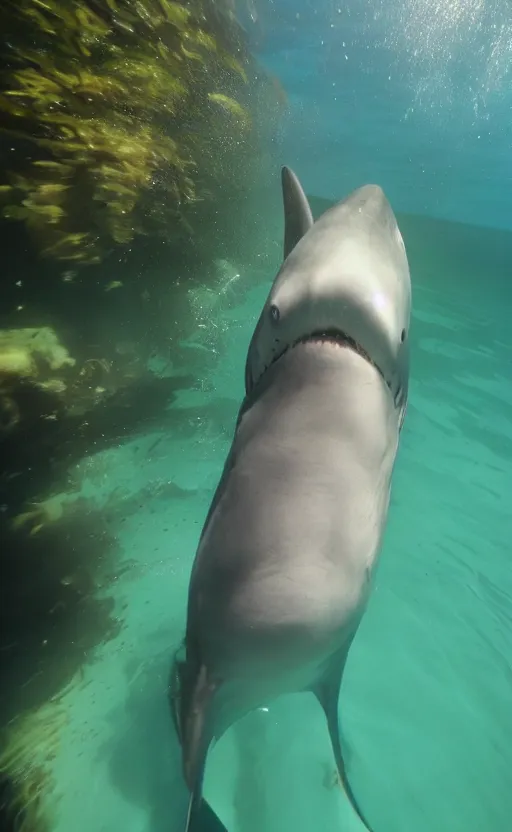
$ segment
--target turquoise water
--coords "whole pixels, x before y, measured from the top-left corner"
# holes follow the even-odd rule
[[[102,509],[120,492],[116,512],[105,511],[105,530],[121,545],[114,593],[121,632],[102,647],[44,719],[64,719],[51,765],[56,787],[46,798],[53,832],[182,832],[187,802],[177,745],[166,699],[171,656],[182,638],[188,581],[199,533],[228,451],[243,390],[245,352],[283,246],[277,165],[292,164],[309,192],[316,215],[364,181],[382,183],[396,210],[409,255],[413,285],[412,370],[409,406],[395,473],[388,528],[371,602],[350,655],[339,705],[350,779],[375,832],[507,832],[511,829],[512,713],[512,572],[510,565],[512,470],[512,343],[509,312],[512,308],[511,13],[506,4],[481,0],[431,3],[419,1],[326,3],[271,1],[240,5],[255,51],[284,84],[290,108],[272,149],[275,159],[274,203],[263,206],[260,256],[237,259],[228,251],[217,287],[192,289],[196,324],[171,372],[192,374],[194,385],[180,391],[151,431],[94,455],[78,466],[82,494]],[[229,832],[356,832],[360,828],[334,778],[334,764],[323,716],[313,698],[303,695],[272,703],[233,728],[210,755],[204,792]],[[112,596],[112,584],[105,581],[104,596]]]
[[[509,151],[512,146],[511,91],[512,22],[509,3],[498,0],[346,0],[338,3],[331,0],[277,0],[264,4],[255,35],[264,61],[279,77],[289,95],[292,106],[280,146],[281,158],[300,171],[306,191],[337,200],[341,189],[348,192],[364,181],[381,183],[398,210],[499,228],[512,228],[512,168]]]
[[[508,263],[512,257],[512,235],[405,216],[399,218],[409,252],[414,281],[413,364],[410,404],[396,471],[389,524],[373,597],[351,653],[340,701],[351,779],[375,830],[431,832],[504,832],[509,829],[512,713],[509,702],[512,673],[512,574],[509,567],[512,427],[511,420]],[[176,491],[144,502],[136,512],[114,527],[131,568],[119,580],[117,594],[125,625],[119,638],[109,643],[64,701],[71,717],[66,737],[55,762],[60,796],[56,830],[181,830],[187,797],[181,779],[177,747],[167,712],[166,687],[171,650],[181,638],[188,576],[199,532],[230,443],[242,389],[244,351],[269,284],[256,271],[239,277],[247,287],[242,305],[219,293],[209,327],[198,329],[196,345],[216,346],[218,363],[199,376],[196,388],[181,394],[160,431],[105,453],[104,495],[121,483],[127,492],[137,493],[148,483],[172,481]],[[359,828],[333,778],[333,761],[323,717],[314,700],[304,695],[273,703],[231,730],[210,756],[205,793],[230,832]],[[480,251],[486,251],[486,280],[482,279]],[[312,200],[316,212],[326,206],[321,200]],[[503,286],[501,297],[488,288]]]

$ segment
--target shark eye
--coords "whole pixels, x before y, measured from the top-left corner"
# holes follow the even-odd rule
[[[280,312],[278,307],[274,304],[273,303],[270,307],[270,316],[274,323],[278,323],[280,318]]]
[[[404,328],[401,333],[401,343],[404,343],[406,336],[406,332]]]

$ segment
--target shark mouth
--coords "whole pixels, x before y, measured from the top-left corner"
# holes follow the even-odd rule
[[[272,361],[270,366],[274,364],[288,352],[301,344],[312,343],[328,343],[343,347],[349,348],[360,355],[380,372],[380,370],[372,359],[359,343],[342,331],[334,329],[318,330],[302,337],[293,342],[282,351],[277,354]]]
[[[324,344],[327,343],[347,348],[355,352],[376,369],[390,391],[392,389],[390,381],[387,380],[383,371],[378,365],[357,341],[342,331],[334,329],[326,329],[312,332],[299,338],[286,347],[275,355],[269,364],[264,367],[263,376],[270,367],[277,363],[284,355],[301,344],[314,343]],[[407,401],[407,395],[403,398],[403,389],[400,385],[394,396],[395,407],[402,407],[402,415],[400,425],[400,429],[402,427]]]

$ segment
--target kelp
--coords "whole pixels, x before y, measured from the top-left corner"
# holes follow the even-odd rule
[[[210,0],[3,0],[0,17],[7,68],[0,85],[0,131],[12,139],[14,154],[0,188],[0,210],[5,218],[24,221],[43,255],[80,265],[96,263],[115,245],[129,246],[138,234],[155,234],[167,240],[190,228],[186,218],[188,206],[212,193],[204,184],[230,175],[224,163],[227,151],[242,153],[250,147],[252,122],[245,98],[252,64],[240,30],[227,2]]]

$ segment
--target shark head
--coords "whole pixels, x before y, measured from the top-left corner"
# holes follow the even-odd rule
[[[284,262],[274,281],[253,334],[247,357],[245,377],[247,394],[252,392],[269,367],[287,351],[302,341],[325,339],[338,341],[358,351],[377,368],[393,396],[402,423],[407,403],[409,368],[409,335],[411,296],[411,283],[405,246],[393,211],[381,188],[372,184],[356,189],[350,196],[327,211],[315,223],[305,194],[295,174],[286,166],[282,171],[282,181],[285,221]]]

